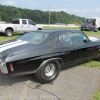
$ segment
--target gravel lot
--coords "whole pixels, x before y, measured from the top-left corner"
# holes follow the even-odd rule
[[[93,95],[97,90],[100,85],[100,69],[93,68],[89,68],[82,66],[74,66],[76,67],[67,68],[61,71],[60,74],[56,80],[51,83],[46,84],[42,84],[38,83],[32,75],[19,76],[15,77],[5,77],[1,72],[0,75],[0,100],[91,100],[91,99]]]

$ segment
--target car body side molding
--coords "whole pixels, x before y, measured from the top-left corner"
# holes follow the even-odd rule
[[[51,60],[59,60],[61,65],[63,64],[63,60],[60,58],[52,58],[47,60],[46,60],[42,62],[42,63],[34,73],[35,73],[47,62]]]

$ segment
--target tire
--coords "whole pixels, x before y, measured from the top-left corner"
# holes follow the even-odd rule
[[[5,35],[9,37],[13,35],[13,31],[11,29],[7,29],[5,32]]]
[[[100,61],[100,55],[95,59],[98,61]]]
[[[42,83],[47,83],[51,82],[56,79],[59,74],[61,66],[60,65],[59,61],[57,60],[50,60],[48,61],[43,64],[42,65],[37,71],[35,74],[34,74],[37,80]]]

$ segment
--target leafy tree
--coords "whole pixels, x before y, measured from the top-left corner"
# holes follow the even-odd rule
[[[30,19],[37,23],[48,24],[49,22],[49,11],[44,11],[38,10],[34,9],[36,10],[24,9],[11,6],[7,6],[3,5],[0,4],[0,16],[3,22],[4,21],[10,22],[13,20],[11,19],[19,18],[23,18]],[[77,16],[69,14],[63,11],[58,12],[54,11],[50,12],[50,23],[53,24],[57,23],[72,24],[81,24],[83,20],[84,20],[86,19],[78,16]]]

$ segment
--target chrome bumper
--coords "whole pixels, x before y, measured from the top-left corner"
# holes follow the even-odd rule
[[[0,71],[5,74],[8,74],[8,70],[6,64],[5,65],[1,59],[0,60]]]

